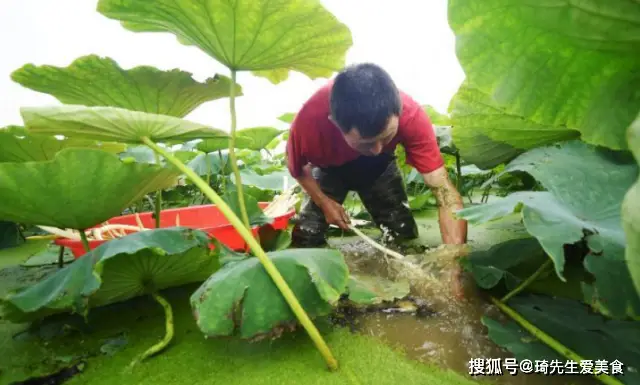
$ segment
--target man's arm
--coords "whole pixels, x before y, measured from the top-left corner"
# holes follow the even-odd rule
[[[463,208],[463,201],[461,196],[449,178],[446,168],[443,166],[433,171],[422,175],[427,186],[429,186],[435,197],[438,205],[439,223],[443,243],[448,244],[465,244],[467,241],[467,222],[463,220],[455,220],[453,212]]]

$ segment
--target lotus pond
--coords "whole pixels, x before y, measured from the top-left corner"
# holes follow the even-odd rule
[[[329,77],[344,66],[346,52],[353,45],[350,29],[315,0],[204,0],[99,0],[95,11],[133,33],[172,33],[180,43],[196,47],[229,69],[200,82],[181,69],[164,71],[148,65],[125,69],[115,59],[88,53],[65,66],[26,64],[9,75],[13,81],[31,90],[56,97],[58,105],[21,107],[23,125],[0,128],[0,382],[4,384],[162,383],[206,384],[228,382],[246,384],[329,383],[362,384],[639,384],[640,380],[640,185],[637,174],[640,157],[640,61],[637,38],[640,26],[640,4],[627,0],[523,4],[515,0],[449,0],[448,22],[456,38],[456,54],[467,76],[444,114],[426,105],[451,177],[465,199],[465,208],[455,214],[469,222],[469,244],[465,247],[441,246],[435,200],[419,174],[406,163],[402,146],[396,153],[422,237],[414,242],[390,246],[396,253],[380,252],[362,237],[379,238],[357,196],[349,196],[345,204],[364,234],[332,232],[328,248],[292,249],[288,219],[306,198],[287,173],[282,149],[288,131],[270,127],[237,127],[235,102],[244,92],[236,77],[243,70],[278,85],[294,71],[314,79]],[[579,372],[583,375],[509,374],[506,366],[498,365],[503,375],[469,377],[469,359],[530,359],[540,373]],[[187,117],[197,106],[207,103],[229,103],[229,129],[216,129],[216,122],[193,122]],[[451,279],[459,266],[464,270],[465,299],[451,297]],[[290,124],[294,113],[278,117]],[[195,216],[194,206],[209,213]],[[475,368],[488,374],[492,366]]]

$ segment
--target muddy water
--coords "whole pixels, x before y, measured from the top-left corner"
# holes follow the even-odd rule
[[[447,249],[440,249],[426,253],[427,258],[407,256],[415,266],[395,262],[357,238],[345,238],[331,242],[342,251],[351,270],[357,273],[376,275],[395,280],[408,279],[412,287],[412,294],[426,300],[429,308],[436,313],[425,317],[418,317],[412,314],[389,314],[377,312],[366,315],[359,319],[358,331],[378,337],[387,343],[404,350],[409,357],[424,362],[436,364],[465,374],[469,373],[468,362],[474,358],[493,359],[514,357],[511,353],[491,341],[481,320],[483,316],[500,319],[505,319],[497,308],[475,289],[475,285],[466,276],[464,300],[456,298],[451,289],[452,270],[456,254]],[[503,369],[503,375],[475,377],[480,380],[484,379],[489,383],[508,385],[593,385],[601,383],[588,376],[546,376],[538,374],[518,374],[514,376]],[[470,239],[470,243],[482,248],[490,246],[493,240],[488,240],[487,233],[496,238],[496,232],[483,229],[475,232],[485,239]]]

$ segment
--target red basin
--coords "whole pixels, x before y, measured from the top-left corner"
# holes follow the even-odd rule
[[[231,249],[238,251],[247,249],[246,243],[240,235],[214,204],[171,209],[161,211],[160,227],[176,227],[176,219],[179,214],[180,226],[195,228],[204,231]],[[54,241],[55,244],[69,248],[76,259],[86,253],[81,241],[59,238]],[[270,225],[277,230],[286,229],[290,218],[295,215],[295,209],[275,219]],[[112,224],[122,224],[138,226],[135,214],[113,217],[108,222]],[[138,214],[142,223],[147,228],[155,228],[155,221],[152,216],[152,211]],[[108,240],[90,240],[89,244],[91,251]],[[259,206],[263,209],[267,207],[270,202],[260,202]],[[257,235],[260,226],[256,226],[252,228],[253,235]],[[100,224],[94,227],[100,227],[104,224]],[[213,249],[213,245],[209,246]]]

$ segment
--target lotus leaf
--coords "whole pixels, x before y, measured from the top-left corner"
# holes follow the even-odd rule
[[[243,185],[247,185],[254,186],[263,190],[282,191],[285,178],[287,181],[287,186],[289,187],[298,182],[286,171],[274,171],[261,176],[252,169],[242,169],[240,173]],[[235,183],[235,179],[231,181]]]
[[[21,291],[7,295],[2,301],[6,318],[16,322],[38,318],[55,313],[70,311],[86,315],[89,308],[117,302],[141,295],[153,293],[166,288],[204,280],[218,268],[218,259],[208,247],[208,235],[202,231],[181,227],[155,229],[140,232],[106,242],[43,280]]]
[[[509,114],[506,110],[497,106],[488,95],[464,83],[452,99],[450,105],[453,127],[453,140],[461,152],[461,156],[471,162],[490,168],[494,167],[500,163],[511,160],[525,150],[565,140],[575,139],[579,136],[579,132],[567,128],[542,125],[513,114]]]
[[[187,166],[195,171],[199,176],[214,175],[219,175],[217,174],[227,175],[231,174],[233,171],[230,164],[227,153],[218,154],[217,152],[212,152],[207,154],[201,153],[187,163]]]
[[[429,105],[423,105],[423,109],[428,116],[430,120],[433,125],[442,126],[450,126],[451,122],[450,117],[437,111],[435,108]]]
[[[272,223],[273,219],[267,217],[259,205],[257,200],[246,192],[243,192],[244,201],[250,225],[253,226],[258,226]],[[237,190],[233,184],[227,183],[224,194],[222,197],[234,213],[239,217],[241,217],[240,205]]]
[[[624,376],[615,376],[622,383],[628,385],[639,383],[640,375],[629,367],[636,367],[640,360],[640,352],[637,348],[640,343],[640,330],[637,326],[637,322],[608,320],[603,316],[590,312],[587,307],[576,301],[560,298],[553,298],[534,295],[514,298],[508,302],[512,308],[536,327],[579,355],[586,360],[605,360],[609,363],[618,360],[624,364]],[[546,360],[549,364],[553,360],[558,360],[563,364],[568,360],[512,321],[505,323],[483,316],[482,321],[488,328],[490,337],[494,342],[510,351],[520,361],[524,359],[534,360]],[[576,370],[581,371],[579,365]]]
[[[357,274],[351,274],[349,279],[348,288],[348,297],[351,302],[361,305],[376,305],[385,301],[389,302],[406,297],[410,291],[410,285],[408,280],[402,280],[395,282],[380,277]]]
[[[0,130],[0,162],[15,162],[38,161],[49,160],[53,159],[56,153],[65,148],[95,148],[110,152],[116,153],[124,151],[127,147],[123,144],[117,143],[99,143],[91,140],[73,139],[58,139],[53,136],[29,134],[23,127],[14,126],[10,126]]]
[[[39,162],[0,163],[0,195],[2,202],[0,206],[0,218],[4,220],[62,228],[86,229],[121,214],[123,210],[149,193],[174,185],[179,175],[179,171],[146,164],[124,163],[114,154],[95,149],[69,149],[60,150],[52,160]]]
[[[286,123],[292,123],[295,118],[296,113],[286,113],[277,118],[279,120]]]
[[[353,44],[350,30],[341,23],[316,0],[247,0],[232,2],[217,0],[194,1],[190,0],[153,0],[147,1],[125,0],[99,0],[97,10],[108,18],[119,20],[125,28],[135,32],[169,32],[175,34],[181,43],[196,46],[229,68],[236,71],[253,71],[255,75],[265,77],[275,84],[287,79],[289,70],[298,71],[312,78],[327,77],[344,66],[347,49]]]
[[[285,230],[276,230],[273,226],[269,225],[264,225],[258,229],[258,236],[262,249],[267,252],[274,251],[284,250],[288,248],[292,242],[292,238],[291,233]]]
[[[463,264],[472,274],[478,286],[484,289],[490,289],[496,286],[504,279],[507,286],[515,287],[520,279],[510,272],[511,268],[529,260],[539,261],[547,258],[540,244],[536,238],[528,237],[530,238],[513,239],[493,246],[487,250],[478,250],[463,258]]]
[[[150,66],[140,66],[126,70],[122,69],[112,58],[87,55],[77,59],[67,67],[59,67],[47,65],[37,66],[29,63],[12,73],[12,79],[23,86],[39,92],[50,94],[65,104],[114,107],[181,118],[187,115],[203,103],[229,96],[232,81],[227,77],[219,75],[206,79],[204,83],[195,81],[190,73],[176,69],[165,72]],[[241,87],[236,85],[235,95],[242,95]]]
[[[157,155],[148,146],[142,145],[136,146],[128,146],[126,150],[120,153],[119,156],[122,160],[128,160],[130,159],[137,162],[142,163],[157,164]],[[163,165],[167,162],[161,159],[159,164]]]
[[[483,134],[472,130],[458,129],[454,126],[452,132],[453,141],[461,156],[467,163],[474,164],[479,168],[485,170],[489,170],[513,159],[524,152],[509,145],[504,143],[495,141]]]
[[[640,3],[627,0],[548,1],[492,0],[485,1],[453,0],[448,3],[449,24],[456,37],[456,53],[469,83],[489,96],[512,115],[521,116],[529,121],[545,126],[578,130],[583,141],[613,149],[628,149],[624,133],[640,109],[639,42],[637,37],[640,32]]]
[[[201,142],[196,145],[196,148],[200,151],[209,153],[221,150],[227,150],[229,147],[229,138],[211,138],[209,139],[205,139]],[[252,146],[253,140],[250,138],[239,135],[236,131],[235,144],[235,148],[247,148]]]
[[[622,222],[626,237],[627,242],[626,255],[625,259],[627,262],[635,284],[636,292],[640,294],[640,179],[638,179],[626,193],[622,205]],[[629,146],[632,150],[638,163],[640,164],[640,114],[628,131],[628,136]]]
[[[24,244],[26,240],[20,229],[18,223],[7,221],[0,221],[0,250],[12,248]]]
[[[252,142],[244,144],[237,144],[236,147],[239,148],[244,148],[252,150],[259,151],[267,147],[270,142],[284,132],[284,131],[271,127],[253,127],[242,129],[237,131],[237,134],[242,137],[250,138]]]
[[[18,265],[23,263],[35,255],[46,249],[48,244],[52,242],[46,239],[28,239],[22,241],[20,244],[12,247],[4,248],[0,248],[0,269],[10,266]],[[13,223],[11,222],[0,222],[1,223]],[[1,226],[0,231],[4,230]],[[6,234],[11,236],[11,233]]]
[[[228,263],[210,277],[191,297],[191,303],[198,326],[206,336],[223,336],[238,335],[242,338],[257,339],[270,334],[278,335],[285,327],[293,325],[296,319],[289,306],[257,258],[248,258],[240,261]],[[328,249],[288,249],[267,254],[280,272],[310,317],[314,317],[328,314],[346,290],[348,281],[348,267],[339,251]]]
[[[632,284],[629,270],[624,260],[625,238],[620,219],[622,198],[638,175],[638,165],[630,163],[624,164],[614,163],[605,153],[580,141],[571,141],[559,145],[534,149],[516,158],[505,168],[504,172],[521,171],[529,173],[549,191],[538,192],[517,192],[491,203],[463,209],[457,214],[473,223],[485,222],[508,214],[521,206],[523,222],[529,233],[536,237],[544,249],[554,262],[556,273],[561,280],[566,281],[563,274],[565,259],[564,245],[587,241],[589,253],[583,264],[595,277],[595,286],[585,288],[585,298],[606,315],[619,316],[640,314],[640,300],[639,295],[628,288]]]
[[[143,137],[147,137],[155,142],[170,139],[191,140],[189,139],[228,137],[228,134],[221,130],[175,117],[142,112],[113,107],[89,107],[77,105],[63,105],[61,106],[35,107],[24,107],[20,109],[27,131],[39,134],[62,135],[72,138],[81,138],[97,140],[116,141],[128,143],[140,143]]]

